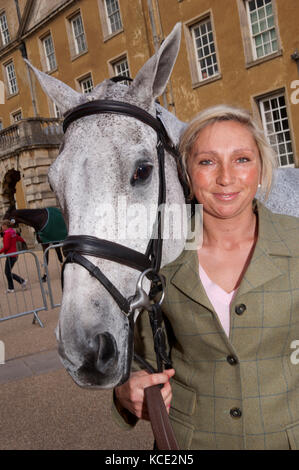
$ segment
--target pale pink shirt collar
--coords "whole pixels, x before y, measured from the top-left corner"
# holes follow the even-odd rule
[[[235,293],[236,289],[229,293],[228,293],[219,286],[212,281],[210,279],[200,264],[199,265],[199,275],[204,288],[209,299],[216,312],[224,330],[227,336],[229,336],[230,326],[230,304]]]

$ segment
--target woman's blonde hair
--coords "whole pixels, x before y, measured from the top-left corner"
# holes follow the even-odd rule
[[[209,125],[223,121],[234,121],[244,125],[250,131],[256,142],[260,154],[262,171],[261,176],[261,193],[266,201],[270,192],[272,183],[273,171],[277,165],[277,158],[275,153],[267,141],[263,131],[247,110],[227,105],[218,105],[206,109],[198,114],[189,124],[183,133],[180,140],[179,148],[182,159],[182,168],[190,190],[189,198],[192,199],[193,195],[191,183],[187,168],[187,163],[194,144],[200,131]]]

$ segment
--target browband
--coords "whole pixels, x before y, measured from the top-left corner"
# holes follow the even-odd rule
[[[180,156],[175,145],[171,141],[163,124],[159,117],[154,117],[148,112],[137,106],[123,102],[112,100],[93,100],[73,108],[64,115],[63,132],[65,133],[69,125],[76,120],[80,118],[94,114],[101,114],[105,113],[110,114],[120,114],[132,117],[141,121],[154,129],[158,135],[163,144],[163,145],[168,152],[177,158]]]

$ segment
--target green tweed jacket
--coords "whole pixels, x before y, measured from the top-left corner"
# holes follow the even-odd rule
[[[230,312],[230,333],[227,337],[199,279],[197,251],[184,251],[175,261],[163,268],[162,272],[166,278],[166,295],[163,305],[163,312],[171,327],[167,328],[175,376],[171,381],[173,394],[170,413],[171,422],[181,449],[299,449],[299,218],[274,214],[258,203],[259,235],[252,259],[231,305]],[[136,347],[146,358],[153,359],[152,335],[145,311],[138,319]],[[125,427],[136,423],[131,414],[131,421],[127,415]]]

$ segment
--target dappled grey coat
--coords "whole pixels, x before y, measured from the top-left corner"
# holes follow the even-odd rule
[[[180,449],[299,449],[299,362],[299,290],[299,218],[274,214],[259,203],[258,207],[259,223],[259,236],[250,264],[231,304],[230,314],[231,324],[228,339],[199,279],[198,270],[198,260],[196,251],[184,251],[177,259],[162,270],[167,282],[163,311],[172,328],[170,336],[171,356],[176,373],[171,381],[173,393],[170,416]],[[152,338],[146,312],[139,316],[136,348],[148,358],[153,357]],[[127,423],[122,419],[122,425],[127,426],[137,423],[135,419],[127,414]]]

